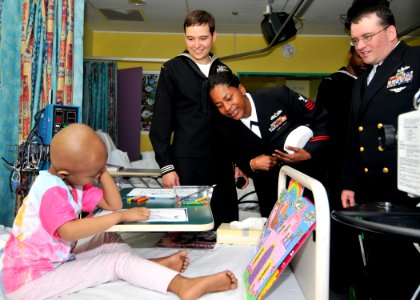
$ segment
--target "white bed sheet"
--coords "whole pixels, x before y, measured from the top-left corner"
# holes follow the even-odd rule
[[[239,284],[237,289],[220,293],[208,294],[199,299],[206,300],[239,300],[246,299],[246,295],[242,275],[246,266],[253,256],[255,247],[254,246],[222,245],[217,244],[214,249],[188,249],[190,260],[190,264],[184,275],[190,277],[202,276],[228,269],[234,272],[239,280]],[[81,299],[86,300],[117,300],[121,299],[128,300],[134,299],[151,300],[166,300],[179,299],[175,294],[169,293],[165,295],[155,292],[133,286],[123,281],[116,281],[89,288],[61,298],[67,300]],[[163,235],[160,233],[123,233],[122,235],[125,240],[137,250],[135,251],[144,257],[148,258],[164,256],[171,254],[180,249],[158,248],[152,248],[153,244]],[[305,299],[294,275],[290,268],[287,268],[273,285],[264,299],[269,300],[279,300],[283,299],[292,300],[303,300]],[[4,295],[0,295],[0,299],[5,299]]]

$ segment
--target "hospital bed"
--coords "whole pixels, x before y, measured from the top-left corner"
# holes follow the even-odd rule
[[[264,297],[267,300],[329,300],[329,255],[330,219],[328,201],[324,187],[317,180],[286,166],[281,169],[279,179],[279,192],[286,188],[287,179],[291,177],[313,192],[316,209],[316,233],[309,237],[293,259],[290,265],[281,275]],[[246,295],[242,275],[246,266],[251,260],[255,251],[255,246],[216,244],[215,249],[189,249],[190,264],[184,275],[192,277],[201,276],[229,269],[235,273],[239,280],[238,289],[225,292],[205,295],[200,299],[207,300],[239,300],[246,299]],[[77,293],[60,298],[67,300],[77,299],[90,300],[115,300],[122,299],[163,300],[178,299],[175,294],[169,293],[165,295],[133,286],[123,281],[116,281],[83,290]],[[165,233],[131,233],[122,233],[122,237],[141,255],[148,258],[164,256],[174,253],[179,249],[159,248],[152,247]],[[0,233],[0,249],[7,238],[7,233],[4,229],[2,234]],[[5,299],[4,295],[0,293],[0,299]]]

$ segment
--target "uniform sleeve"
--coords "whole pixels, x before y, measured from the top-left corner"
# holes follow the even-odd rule
[[[328,115],[326,110],[320,106],[315,104],[312,100],[289,89],[289,99],[293,99],[290,103],[292,107],[292,111],[294,112],[294,117],[300,119],[300,124],[304,124],[308,126],[313,132],[313,136],[307,143],[304,148],[307,151],[313,155],[322,147],[323,147],[330,138],[327,131],[327,127],[328,123],[327,116]]]
[[[333,90],[332,84],[333,86],[333,80],[329,77],[325,77],[321,82],[318,88],[317,96],[316,101],[316,105],[318,105],[324,108],[328,111],[330,111],[328,104],[332,102],[331,101],[330,96],[335,93],[330,92]]]
[[[173,164],[173,157],[170,143],[173,130],[173,99],[175,96],[174,87],[170,70],[164,65],[160,72],[156,95],[156,98],[153,109],[153,114],[149,136],[155,153],[155,158],[161,169],[162,168]]]
[[[357,131],[357,127],[355,121],[355,114],[354,109],[352,104],[351,107],[348,120],[347,136],[346,146],[344,150],[343,165],[343,189],[355,191],[357,183],[357,167],[359,164],[359,158],[357,154],[359,153],[358,144],[357,139],[358,141]],[[356,85],[361,85],[363,81],[360,79],[358,79],[353,90],[353,97],[352,99],[353,103],[356,96]]]

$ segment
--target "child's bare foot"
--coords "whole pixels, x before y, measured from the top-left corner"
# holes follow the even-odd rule
[[[189,264],[189,259],[188,255],[187,250],[181,250],[169,256],[158,258],[149,259],[151,260],[162,265],[181,273],[185,271]]]
[[[207,293],[220,292],[229,290],[236,289],[238,284],[238,281],[234,274],[230,271],[225,271],[217,273],[211,275],[194,278],[188,278],[181,275],[177,275],[171,282],[167,290],[174,292],[183,300],[193,300],[197,299]]]

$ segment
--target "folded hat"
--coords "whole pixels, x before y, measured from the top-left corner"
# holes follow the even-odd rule
[[[286,146],[290,146],[295,147],[302,148],[305,146],[309,139],[313,137],[313,132],[309,127],[301,125],[289,133],[284,144],[284,149],[287,153],[292,154],[295,152],[286,148]]]

